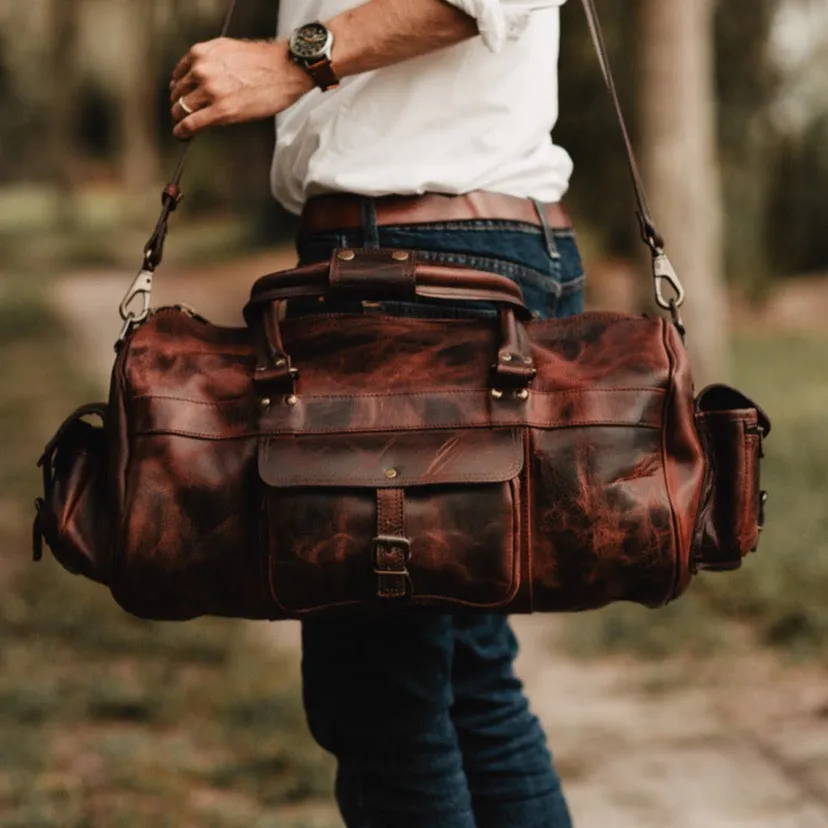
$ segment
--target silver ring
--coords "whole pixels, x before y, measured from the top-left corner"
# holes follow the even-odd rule
[[[184,100],[183,96],[178,98],[177,102],[181,109],[189,116],[193,114],[195,110],[189,107]]]

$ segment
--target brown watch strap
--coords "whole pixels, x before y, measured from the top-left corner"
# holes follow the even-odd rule
[[[324,91],[329,89],[338,87],[340,82],[334,71],[330,58],[324,57],[313,63],[303,63],[306,70],[318,87]]]

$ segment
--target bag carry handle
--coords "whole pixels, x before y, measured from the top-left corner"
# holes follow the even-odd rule
[[[519,318],[527,320],[532,317],[523,300],[521,289],[512,279],[492,273],[454,266],[420,261],[416,251],[395,249],[335,249],[330,260],[266,275],[256,281],[251,290],[251,297],[243,312],[249,324],[263,306],[270,302],[306,297],[317,297],[334,301],[365,300],[378,301],[383,300],[414,301],[418,298],[438,302],[485,302],[511,308]]]
[[[413,301],[419,298],[438,303],[483,302],[497,305],[500,319],[500,338],[492,372],[492,392],[499,400],[504,388],[519,391],[526,388],[536,374],[532,353],[520,320],[530,319],[532,315],[525,306],[520,289],[514,281],[497,274],[418,262],[416,251],[378,249],[336,249],[329,261],[264,276],[253,285],[250,302],[244,308],[245,319],[257,342],[257,363],[254,382],[261,397],[268,400],[275,394],[284,394],[293,401],[299,374],[286,350],[282,337],[280,321],[284,304],[289,300],[301,297],[318,297],[340,301],[359,299]]]
[[[678,311],[685,299],[685,290],[664,250],[664,240],[657,230],[650,212],[645,189],[618,96],[594,0],[581,0],[605,83],[610,95],[624,144],[634,192],[642,238],[652,254],[654,298],[659,307],[670,312],[673,322],[683,335],[685,329]],[[144,249],[142,266],[118,308],[124,324],[116,344],[116,350],[133,329],[149,316],[153,273],[162,260],[169,218],[180,202],[182,196],[180,185],[190,144],[188,140],[182,151],[172,177],[162,193],[162,209],[152,234]],[[226,37],[236,8],[236,0],[230,0],[219,36]],[[137,310],[132,307],[137,299],[142,303]],[[665,296],[665,287],[672,291],[672,296]]]

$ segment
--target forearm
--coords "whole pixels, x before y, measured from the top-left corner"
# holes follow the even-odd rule
[[[207,127],[256,120],[281,113],[313,89],[313,82],[305,70],[291,60],[286,40],[250,41],[221,38],[194,45],[175,67],[170,85],[171,111],[176,138],[189,138]],[[392,65],[471,38],[479,32],[475,19],[444,0],[370,0],[327,21],[334,35],[332,62],[337,75],[342,78]]]
[[[447,47],[476,36],[478,32],[476,20],[443,0],[369,0],[363,4],[340,14],[326,22],[334,35],[332,62],[337,75],[341,78],[382,68]]]

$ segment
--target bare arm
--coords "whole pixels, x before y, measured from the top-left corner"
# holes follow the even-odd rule
[[[175,137],[187,138],[208,127],[271,117],[286,109],[314,87],[304,70],[291,62],[285,41],[246,41],[224,38],[195,45],[175,68],[170,86]],[[478,34],[475,20],[443,0],[369,0],[363,4],[340,14],[327,22],[334,35],[332,61],[337,75],[341,78],[389,66],[455,44]],[[194,112],[189,116],[178,102],[181,97]]]
[[[370,0],[362,5],[336,16],[328,24],[335,36],[333,64],[342,77],[385,67],[444,48],[478,35],[476,21],[444,0]]]

